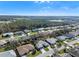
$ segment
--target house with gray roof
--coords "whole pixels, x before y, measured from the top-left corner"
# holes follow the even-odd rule
[[[39,50],[45,47],[49,46],[50,45],[46,42],[41,40],[36,44],[36,48]]]
[[[72,34],[65,34],[65,36],[67,36],[68,38],[72,38],[76,37]]]
[[[69,52],[73,57],[79,57],[79,50],[78,49],[74,49]]]
[[[22,31],[17,31],[19,32],[15,32],[14,35],[25,36],[27,35]]]
[[[0,57],[16,57],[16,52],[15,54],[14,50],[8,50],[10,51],[0,52]]]
[[[56,43],[57,39],[53,38],[49,38],[45,40],[47,43],[51,45]]]
[[[74,47],[76,48],[71,49],[69,52],[70,55],[74,57],[79,57],[79,47]]]
[[[79,30],[71,32],[68,33],[71,34],[75,36],[79,35]]]
[[[4,33],[3,32],[2,37],[8,37],[13,36],[13,32],[6,32],[8,33]]]
[[[56,37],[58,40],[64,40],[68,38],[67,36],[64,35]]]

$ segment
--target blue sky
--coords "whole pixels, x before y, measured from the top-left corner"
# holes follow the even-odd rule
[[[28,15],[35,16],[33,15],[37,16],[35,15],[40,16],[79,16],[79,2],[78,1],[74,2],[76,1],[62,1],[64,2],[60,1],[28,1],[24,2],[20,1],[0,1],[0,15]]]

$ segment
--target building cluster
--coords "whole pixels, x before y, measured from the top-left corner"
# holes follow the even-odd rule
[[[31,30],[27,30],[15,32],[13,33],[14,32],[3,33],[2,35],[3,39],[1,40],[0,41],[0,48],[4,48],[7,44],[10,44],[13,48],[13,49],[6,51],[0,52],[0,57],[18,57],[16,56],[21,57],[29,57],[29,55],[34,56],[35,53],[36,55],[39,51],[39,54],[34,57],[47,57],[45,56],[54,57],[79,57],[79,24],[70,24],[72,25],[58,26],[53,27],[41,28]],[[70,31],[64,34],[58,35],[55,37],[54,38],[52,34],[55,32],[60,32],[61,34],[60,30],[65,30],[63,31],[67,30],[71,30]],[[42,39],[39,37],[46,36],[48,35],[50,35],[53,37],[47,37],[43,39]],[[39,38],[41,39],[36,39]],[[54,35],[56,35],[55,33]]]

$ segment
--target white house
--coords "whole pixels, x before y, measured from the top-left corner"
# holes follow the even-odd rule
[[[0,57],[16,57],[16,52],[15,54],[14,50],[8,50],[10,51],[0,52]]]

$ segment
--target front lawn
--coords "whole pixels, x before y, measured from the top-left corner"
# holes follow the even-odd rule
[[[2,52],[7,51],[12,49],[9,47],[3,47],[5,48],[0,48],[0,52]]]
[[[38,33],[36,32],[28,32],[32,35],[36,35]]]
[[[41,55],[41,51],[37,51],[37,49],[35,54],[29,54],[26,56],[30,57],[34,57],[39,55],[40,53]]]
[[[63,49],[59,51],[58,54],[64,54],[64,49]]]
[[[1,34],[0,36],[0,40],[3,39]]]
[[[79,46],[79,43],[78,43],[73,44]]]
[[[70,42],[74,40],[75,39],[68,39],[65,41]]]
[[[48,47],[44,48],[45,49],[45,51],[49,51]]]
[[[62,45],[66,45],[65,44],[63,41],[59,41],[56,43],[58,47],[61,47]]]
[[[4,52],[6,50],[4,48],[0,48],[0,52]]]

